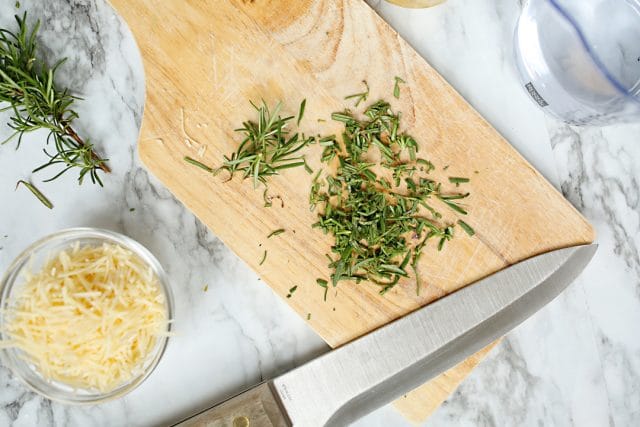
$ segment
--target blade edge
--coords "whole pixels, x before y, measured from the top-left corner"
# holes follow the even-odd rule
[[[343,347],[274,380],[274,386],[295,425],[345,425],[372,410],[398,397],[458,363],[515,327],[562,292],[584,268],[595,252],[596,245],[585,245],[552,252],[517,264],[437,301]],[[327,396],[315,396],[326,398],[327,404],[333,399],[336,403],[328,414],[327,408],[308,407],[303,411],[293,408],[300,397],[314,397],[313,390],[330,391],[333,387],[325,378],[332,378],[339,385],[350,371],[346,367],[358,370],[348,358],[366,357],[371,349],[359,349],[357,345],[372,346],[382,354],[394,347],[393,343],[377,343],[371,336],[386,339],[394,339],[383,335],[383,331],[391,331],[394,327],[411,328],[415,335],[401,338],[430,340],[433,348],[421,355],[416,355],[415,361],[377,381],[370,378],[360,378],[363,384],[376,383],[370,387],[362,386],[364,391],[349,397],[337,387]],[[463,332],[448,339],[435,327],[438,320],[448,319],[454,323]],[[290,391],[296,380],[302,381],[306,375],[300,373],[307,365],[311,365],[309,376],[318,382],[315,387],[307,384]],[[508,301],[509,293],[501,294],[494,289],[496,281],[502,281],[501,286],[513,294]],[[451,314],[445,313],[451,306],[472,314],[467,317],[458,312]],[[321,358],[329,361],[325,368],[334,370],[322,376]],[[473,317],[474,313],[490,314],[479,320]],[[344,388],[353,390],[359,385],[343,384]],[[342,353],[347,355],[329,360],[333,354]],[[561,260],[556,264],[549,261],[554,256]],[[519,294],[513,288],[518,286],[524,290]],[[520,276],[535,282],[533,286]],[[398,354],[408,361],[411,357]],[[402,347],[402,339],[396,344]],[[293,397],[292,392],[302,396]]]
[[[379,401],[375,398],[368,400],[368,404],[375,404],[379,407],[400,397],[404,394],[416,388],[445,371],[453,367],[507,333],[522,323],[546,305],[559,296],[561,292],[569,286],[582,270],[580,267],[571,277],[560,279],[559,284],[550,293],[548,289],[541,289],[541,285],[534,288],[493,316],[438,350],[428,359],[407,369],[401,374],[394,377],[392,381],[397,382],[399,391],[390,397],[372,390],[370,395],[378,397]],[[349,424],[368,413],[357,410],[358,402],[357,397],[340,408],[327,422],[327,426],[339,426]],[[536,291],[545,291],[546,296],[541,304],[537,302],[533,303],[540,292]],[[557,274],[562,274],[566,269],[560,269],[552,274],[546,281],[550,280]],[[378,386],[382,388],[389,387],[388,382]],[[524,314],[520,310],[523,306],[528,308]],[[510,318],[517,318],[513,321],[504,321]],[[413,371],[425,373],[419,375]],[[585,267],[588,261],[584,263]]]

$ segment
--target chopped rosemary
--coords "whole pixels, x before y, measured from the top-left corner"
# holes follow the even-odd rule
[[[23,180],[19,180],[16,184],[16,190],[20,184],[21,184],[31,191],[32,194],[45,206],[50,209],[53,209],[53,205],[45,195],[32,184],[28,182]]]
[[[311,318],[311,313],[307,313],[307,320],[310,320]]]
[[[272,238],[270,237],[276,236],[285,232],[285,229],[281,228],[276,230],[275,230],[270,233],[267,237],[267,239]]]
[[[294,116],[281,117],[282,102],[278,102],[271,111],[263,100],[261,106],[251,103],[258,114],[257,122],[249,121],[244,122],[242,127],[235,130],[243,135],[243,139],[235,152],[228,156],[224,156],[223,165],[212,172],[216,174],[221,170],[228,170],[232,179],[236,172],[241,173],[243,179],[251,178],[255,189],[261,182],[266,186],[268,177],[276,175],[281,171],[288,168],[303,167],[311,173],[304,156],[298,152],[315,140],[298,132],[291,135],[287,127]],[[298,122],[302,119],[307,101],[303,101],[300,107]],[[201,163],[188,162],[202,168]]]
[[[465,198],[469,196],[469,192],[464,194],[444,195],[438,195],[437,197],[449,207],[453,210],[463,215],[467,215],[467,211],[462,207],[455,202],[454,200]]]
[[[206,171],[207,172],[212,173],[216,172],[213,169],[206,165],[190,157],[186,156],[182,159],[186,162],[202,169]]]
[[[267,257],[267,250],[264,250],[263,255],[259,263],[260,266],[264,263]]]
[[[458,220],[458,223],[465,232],[470,236],[471,236],[475,235],[475,231],[472,227],[462,220]]]
[[[358,107],[361,102],[366,101],[369,95],[369,88],[368,84],[366,80],[362,80],[362,84],[363,83],[365,87],[365,91],[347,96],[343,99],[347,100],[352,99],[356,99],[356,101],[355,106]]]
[[[348,110],[332,114],[332,119],[344,124],[343,147],[339,145],[333,136],[318,140],[324,147],[322,161],[326,163],[336,160],[337,171],[322,178],[319,170],[313,179],[309,199],[311,210],[320,204],[325,208],[313,226],[334,237],[335,241],[327,258],[332,271],[331,281],[334,288],[341,280],[369,281],[379,286],[382,295],[390,290],[404,277],[409,277],[408,268],[417,274],[417,263],[424,248],[430,239],[436,240],[438,251],[454,236],[454,225],[438,225],[441,214],[430,205],[429,199],[439,199],[457,213],[467,214],[458,202],[469,194],[447,193],[442,190],[442,184],[418,173],[430,173],[435,167],[427,160],[417,158],[418,145],[413,137],[400,130],[400,114],[392,111],[388,102],[382,100],[369,105],[360,119]],[[371,163],[369,151],[373,146],[379,152],[381,161]],[[325,300],[328,281],[318,278],[317,284],[325,288]],[[415,290],[419,294],[419,281]]]
[[[416,158],[416,164],[421,165],[420,170],[425,172],[428,173],[436,169],[435,168],[435,167],[432,162],[431,162],[427,160],[418,158],[417,160]]]
[[[450,177],[448,178],[450,183],[456,184],[456,188],[457,187],[462,183],[467,183],[471,180],[469,178],[459,177]]]
[[[300,105],[299,110],[297,121],[297,125],[299,126],[302,119],[304,115],[306,104],[306,99],[303,99],[303,100]]]
[[[297,289],[297,285],[296,285],[289,289],[288,295],[287,293],[286,298],[291,298],[293,294]]]
[[[397,76],[395,77],[394,78],[394,89],[393,94],[396,99],[399,99],[400,95],[400,83],[405,83],[405,81],[401,78]]]
[[[328,289],[328,283],[326,280],[319,278],[315,280],[317,281],[316,282],[320,287],[324,288],[324,298],[323,296],[324,301],[326,301]]]
[[[71,169],[79,169],[78,183],[82,183],[88,174],[92,182],[103,185],[97,171],[110,172],[105,159],[100,158],[93,150],[93,145],[87,140],[83,140],[71,126],[78,115],[72,108],[74,103],[78,98],[70,94],[67,89],[60,90],[55,83],[56,72],[65,60],[58,61],[53,67],[49,67],[36,57],[39,20],[29,31],[26,21],[27,16],[26,11],[22,17],[15,16],[19,29],[15,32],[0,28],[0,103],[10,104],[0,108],[0,112],[9,110],[11,114],[9,125],[14,131],[1,145],[15,138],[19,147],[25,134],[37,130],[45,130],[48,134],[46,140],[47,144],[53,142],[54,154],[44,150],[49,160],[32,171],[36,172],[59,164],[63,168],[45,181],[52,181]]]

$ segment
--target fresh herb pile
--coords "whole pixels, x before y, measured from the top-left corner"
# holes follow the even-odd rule
[[[400,278],[409,276],[408,267],[415,271],[424,247],[430,239],[437,240],[438,251],[454,236],[454,224],[438,225],[442,216],[430,203],[430,199],[437,199],[459,214],[466,215],[467,211],[460,203],[470,193],[444,192],[442,184],[426,177],[435,167],[430,161],[417,157],[418,145],[414,138],[400,130],[400,115],[393,112],[388,102],[382,100],[367,106],[361,119],[348,110],[332,114],[332,119],[344,123],[343,144],[339,144],[335,136],[322,138],[319,142],[324,148],[321,160],[326,163],[337,162],[337,171],[322,178],[319,170],[313,180],[309,201],[312,211],[320,203],[324,208],[314,226],[335,237],[335,242],[328,256],[332,286],[343,280],[370,281],[380,286],[380,294],[385,294],[399,282]],[[469,181],[465,178],[450,178],[456,186]],[[372,161],[374,146],[379,153],[380,161]],[[327,281],[320,279],[316,282],[324,288],[326,297]],[[465,223],[464,230],[470,234],[474,231]]]
[[[436,241],[438,251],[454,236],[455,223],[442,224],[442,214],[430,203],[435,199],[460,215],[468,215],[462,203],[470,194],[456,189],[470,181],[466,177],[448,177],[455,191],[444,191],[443,184],[428,177],[435,167],[429,160],[418,157],[418,144],[412,136],[401,130],[400,113],[395,113],[388,102],[381,100],[369,105],[360,116],[348,110],[332,114],[332,119],[345,125],[340,141],[335,135],[310,137],[295,132],[291,137],[287,126],[295,116],[280,117],[281,102],[271,112],[264,101],[259,107],[252,103],[258,114],[258,120],[244,122],[242,128],[235,130],[244,136],[236,152],[224,157],[223,165],[215,170],[188,156],[183,160],[213,174],[226,169],[231,177],[240,172],[243,179],[251,178],[255,189],[262,182],[265,186],[265,207],[271,206],[268,190],[268,178],[284,169],[302,167],[312,173],[300,151],[312,143],[322,147],[321,161],[335,168],[335,174],[320,170],[313,177],[309,200],[311,211],[319,207],[318,221],[313,226],[334,237],[335,242],[327,256],[331,273],[331,284],[335,287],[342,280],[369,281],[380,286],[380,294],[385,294],[413,269],[416,280],[416,293],[421,291],[416,267],[428,241]],[[356,107],[369,98],[369,88],[364,80],[365,91],[344,98],[355,101]],[[400,96],[400,84],[405,81],[396,76],[393,94],[396,99]],[[458,219],[459,226],[471,237],[475,232],[467,223]],[[318,278],[316,283],[324,289],[324,299],[330,286],[327,280]],[[302,101],[297,119],[298,126],[304,114],[306,101]],[[265,250],[259,265],[264,263],[267,254]],[[269,237],[285,231],[281,229],[271,233]]]
[[[48,132],[47,143],[53,145],[53,150],[44,150],[50,160],[33,170],[33,173],[56,165],[62,168],[46,181],[52,181],[72,168],[79,171],[78,180],[81,184],[87,174],[93,183],[102,184],[98,171],[109,172],[110,170],[103,159],[96,154],[91,143],[82,139],[70,125],[79,116],[73,109],[74,102],[78,99],[65,89],[59,89],[55,83],[55,75],[63,60],[50,67],[36,58],[37,42],[36,38],[39,26],[39,20],[30,31],[27,27],[26,13],[21,17],[15,16],[19,29],[15,32],[0,28],[0,106],[5,102],[0,111],[11,111],[9,126],[13,129],[13,133],[2,144],[17,137],[18,148],[25,134],[37,130],[44,130]]]

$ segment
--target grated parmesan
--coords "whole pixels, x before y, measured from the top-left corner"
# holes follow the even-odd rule
[[[39,273],[26,273],[24,285],[12,296],[12,303],[4,314],[5,320],[3,331],[8,339],[0,343],[0,347],[14,347],[22,350],[24,358],[35,366],[41,375],[47,379],[61,382],[76,388],[109,392],[141,375],[159,339],[167,335],[168,321],[164,297],[158,279],[152,270],[134,253],[118,245],[82,246],[77,244],[70,249],[59,253],[47,261]]]

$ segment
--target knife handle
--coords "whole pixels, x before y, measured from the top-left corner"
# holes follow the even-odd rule
[[[180,427],[290,427],[291,425],[285,411],[281,406],[269,383],[263,383],[223,402],[177,424]]]

